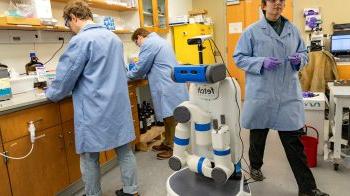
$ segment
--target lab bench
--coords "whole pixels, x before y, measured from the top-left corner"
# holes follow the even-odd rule
[[[79,162],[79,156],[75,152],[73,113],[73,104],[71,98],[67,98],[57,103],[52,103],[42,94],[34,91],[21,94],[14,95],[11,100],[0,102],[0,152],[6,153],[7,155],[17,157],[22,156],[30,150],[31,146],[30,138],[28,130],[28,122],[33,121],[36,128],[36,136],[40,138],[35,141],[33,153],[23,160],[0,159],[0,196],[32,195],[41,196],[54,195],[66,191],[69,186],[79,190],[82,186]],[[147,85],[147,81],[143,80],[129,82],[128,86],[136,137],[134,144],[138,143],[140,139],[139,123],[138,116],[136,87]],[[102,171],[106,171],[116,165],[116,161],[112,161],[116,156],[113,150],[100,153],[100,160]]]

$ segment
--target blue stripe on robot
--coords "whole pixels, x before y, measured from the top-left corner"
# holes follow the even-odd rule
[[[209,131],[211,127],[211,124],[209,123],[207,124],[195,124],[195,130],[198,131],[202,132],[207,131]]]
[[[213,151],[215,155],[220,156],[225,156],[230,154],[230,149],[222,151],[216,150]]]
[[[182,139],[175,137],[174,138],[174,143],[181,146],[185,146],[188,145],[190,140],[188,139]]]
[[[204,163],[205,158],[203,157],[201,157],[198,162],[197,166],[197,170],[199,174],[203,174],[202,171],[203,161]]]

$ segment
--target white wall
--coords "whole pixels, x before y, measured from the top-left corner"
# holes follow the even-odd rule
[[[25,64],[29,62],[29,51],[35,50],[41,62],[46,62],[61,45],[60,43],[55,44],[40,43],[42,44],[0,44],[0,62],[16,69],[20,73],[25,73]],[[112,16],[121,20],[124,20],[127,25],[126,27],[129,29],[135,29],[139,27],[139,15],[138,11],[135,11],[122,13],[114,11],[97,9],[92,9],[94,13],[101,15],[107,15]],[[132,34],[122,34],[118,35],[122,40],[124,44],[124,51],[126,57],[130,54],[138,52],[138,49],[135,45],[130,38]],[[64,24],[62,17],[63,13],[63,8],[65,4],[53,2],[52,5],[52,11],[54,18],[58,20],[58,25],[63,26]],[[49,70],[50,69],[55,69],[58,62],[59,57],[64,51],[64,47],[47,66]],[[8,9],[9,0],[0,0],[0,15],[4,14],[4,11]]]
[[[46,44],[36,44],[34,47],[34,44],[0,44],[0,62],[15,68],[18,72],[23,73],[25,72],[25,64],[29,62],[29,51],[36,50],[39,58],[41,62],[47,61],[52,55],[60,46],[62,44]],[[127,29],[135,29],[139,27],[139,15],[138,11],[128,12],[118,12],[106,10],[96,9],[92,8],[93,12],[100,15],[109,15],[119,19],[124,20],[127,25]],[[187,14],[188,11],[192,9],[192,0],[169,0],[169,17]],[[124,44],[124,48],[125,56],[135,53],[139,51],[135,44],[130,40],[131,34],[122,34],[118,35],[122,40]],[[63,26],[64,24],[62,17],[63,8],[65,4],[61,3],[53,2],[52,7],[53,16],[58,20],[58,25]],[[58,62],[59,57],[64,52],[64,47],[48,65],[48,69],[55,69]],[[0,0],[0,16],[6,10],[8,9],[9,0]],[[168,39],[170,43],[173,43],[172,38],[172,32],[171,32],[164,36]]]
[[[192,10],[192,0],[169,0],[168,4],[169,10],[169,18],[176,16],[185,15],[189,14],[188,13],[188,11]],[[170,32],[167,36],[167,40],[173,44],[173,36],[172,27],[170,31]]]
[[[208,16],[212,18],[214,22],[214,40],[218,47],[223,57],[223,58],[225,62],[227,58],[226,45],[227,47],[226,41],[227,43],[226,36],[226,1],[224,0],[193,0],[193,8],[196,9],[206,9],[208,12]],[[221,61],[218,57],[218,62],[222,62]]]

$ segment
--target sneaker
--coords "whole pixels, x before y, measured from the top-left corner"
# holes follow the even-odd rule
[[[162,143],[163,144],[152,146],[152,151],[167,151],[172,150],[172,148]]]
[[[173,151],[171,150],[166,150],[168,151],[164,151],[157,154],[157,159],[161,160],[168,159],[171,157],[172,157],[173,153]]]
[[[329,194],[323,192],[318,189],[315,189],[307,193],[303,193],[299,192],[299,196],[329,196]]]
[[[255,180],[256,181],[263,181],[265,178],[262,173],[260,169],[257,169],[251,168],[250,173],[251,178]]]
[[[141,196],[137,193],[133,194],[124,193],[123,190],[123,189],[119,189],[121,190],[116,190],[115,192],[116,196]]]

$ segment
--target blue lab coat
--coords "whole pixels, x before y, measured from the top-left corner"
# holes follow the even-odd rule
[[[186,84],[175,83],[172,79],[171,75],[173,67],[178,65],[172,48],[169,43],[155,33],[149,34],[140,48],[139,59],[134,70],[129,71],[127,75],[131,79],[141,78],[147,75],[152,98],[152,100],[157,120],[160,121],[167,117],[173,116],[174,109],[181,103],[189,99]]]
[[[241,121],[244,128],[249,129],[263,129],[268,128],[283,131],[290,131],[297,130],[303,127],[305,123],[305,119],[301,88],[298,77],[298,71],[293,70],[291,65],[287,57],[299,52],[302,58],[300,69],[307,63],[308,59],[307,54],[307,50],[298,30],[294,25],[287,21],[280,36],[275,31],[264,17],[261,20],[247,28],[241,36],[233,56],[237,66],[244,70],[246,78],[245,97]],[[282,63],[277,70],[269,71],[263,69],[263,62],[265,57],[274,57],[279,59]]]
[[[56,78],[46,92],[46,96],[51,100],[56,102],[67,96],[72,92],[74,107],[74,116],[75,134],[76,150],[78,154],[85,152],[98,152],[107,150],[124,145],[134,140],[135,136],[128,93],[128,89],[127,80],[123,57],[123,45],[121,41],[117,36],[100,25],[94,24],[88,24],[78,34],[71,39],[63,55],[60,57],[56,72]]]

